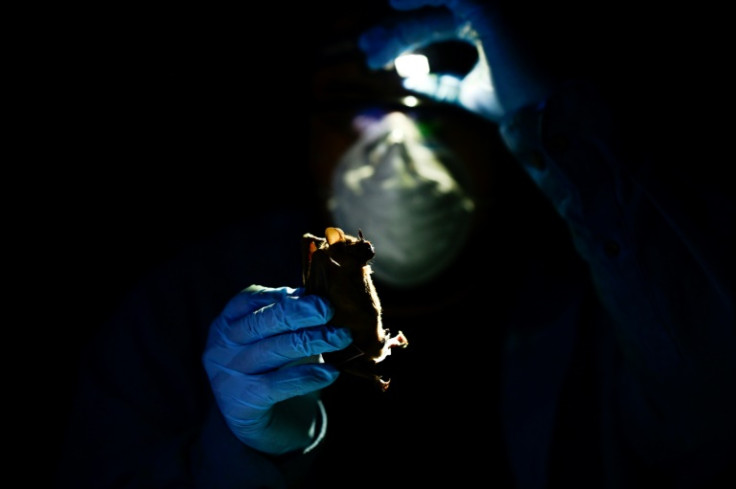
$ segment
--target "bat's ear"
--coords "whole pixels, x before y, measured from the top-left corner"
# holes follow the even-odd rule
[[[326,241],[324,238],[318,237],[309,233],[305,233],[302,238],[301,248],[302,262],[302,281],[303,285],[306,285],[309,275],[310,266],[312,255],[315,251],[321,247]]]
[[[325,231],[325,235],[327,242],[331,245],[337,242],[345,241],[345,235],[342,229],[335,227],[328,227]]]

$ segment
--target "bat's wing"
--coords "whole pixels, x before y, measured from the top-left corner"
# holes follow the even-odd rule
[[[306,279],[305,287],[307,293],[317,294],[330,299],[328,291],[330,279],[329,267],[333,266],[332,258],[323,250],[319,250],[312,254],[311,261]]]
[[[325,253],[316,253],[318,265],[313,266],[313,260],[316,251],[320,249],[325,242],[326,244],[326,239],[307,233],[302,236],[302,280],[303,284],[307,289],[307,293],[315,293],[314,286],[316,277],[312,277],[312,270],[325,275],[325,263],[319,264],[319,256]],[[321,284],[324,288],[319,290],[326,290],[326,276],[321,279]],[[318,272],[321,268],[322,272]]]

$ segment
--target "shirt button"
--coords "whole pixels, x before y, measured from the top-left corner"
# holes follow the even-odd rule
[[[610,240],[604,244],[604,251],[607,256],[612,258],[617,257],[620,253],[620,246],[616,241]]]

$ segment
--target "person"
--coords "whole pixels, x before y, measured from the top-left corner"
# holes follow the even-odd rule
[[[734,204],[721,169],[692,125],[708,102],[706,93],[672,118],[673,88],[661,85],[668,59],[649,45],[624,46],[592,18],[583,33],[601,42],[593,55],[574,27],[580,17],[558,5],[531,13],[522,5],[479,1],[391,0],[397,16],[363,32],[358,41],[368,67],[380,71],[399,55],[442,40],[459,39],[478,49],[478,64],[465,76],[430,73],[404,79],[404,87],[429,100],[439,99],[453,116],[458,108],[478,116],[468,125],[490,138],[494,129],[518,167],[496,163],[493,202],[449,265],[424,283],[392,288],[391,267],[375,279],[384,304],[384,323],[405,332],[410,346],[386,359],[394,380],[382,394],[314,357],[349,346],[352,334],[330,321],[334,308],[325,298],[304,294],[297,242],[303,232],[323,229],[330,219],[305,207],[278,206],[268,213],[251,215],[184,257],[185,266],[169,265],[135,291],[88,350],[60,470],[68,487],[403,487],[431,478],[461,486],[482,482],[501,487],[716,487],[735,480],[736,443],[735,340],[733,291]],[[716,75],[693,61],[689,81]],[[390,209],[361,208],[355,222]],[[403,161],[391,148],[387,145],[380,161]],[[372,227],[377,243],[391,228]],[[415,232],[406,237],[420,248],[423,234]]]

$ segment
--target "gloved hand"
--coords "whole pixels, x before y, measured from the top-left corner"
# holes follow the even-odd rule
[[[252,285],[231,299],[222,312],[212,323],[203,356],[203,362],[217,403],[229,427],[242,442],[260,451],[276,455],[307,448],[316,438],[315,428],[320,416],[319,391],[337,379],[338,372],[334,367],[319,362],[321,353],[343,349],[352,341],[349,330],[325,325],[334,314],[332,307],[323,299],[315,295],[303,296],[303,289],[265,287]]]
[[[405,88],[438,100],[456,104],[495,122],[524,106],[540,102],[549,94],[550,79],[516,47],[520,45],[514,37],[514,29],[492,2],[477,0],[390,0],[390,5],[397,10],[413,10],[422,7],[447,7],[417,12],[409,20],[389,23],[371,28],[360,36],[359,45],[365,54],[368,66],[374,69],[386,67],[397,57],[436,42],[451,40],[458,40],[470,43],[478,49],[478,61],[473,69],[462,79],[452,75],[440,75],[432,73],[405,78],[403,82]]]

